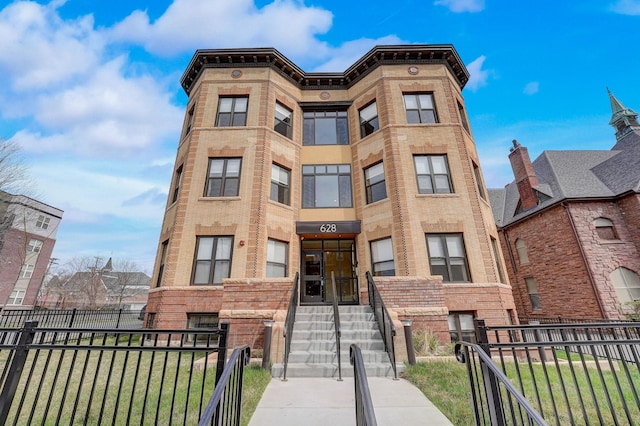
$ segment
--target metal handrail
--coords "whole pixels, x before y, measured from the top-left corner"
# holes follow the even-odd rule
[[[338,381],[342,381],[341,364],[341,346],[340,342],[341,338],[341,329],[339,312],[338,305],[338,296],[336,292],[336,287],[334,270],[331,273],[331,279],[333,295],[333,304],[334,324],[336,339],[336,348],[337,356],[338,372],[339,376]]]
[[[243,386],[244,368],[249,363],[250,357],[250,348],[245,346],[234,350],[222,374],[218,379],[214,392],[207,406],[200,419],[198,425],[203,426],[213,424],[221,424],[239,426],[241,418],[242,386]],[[211,422],[215,415],[215,421]]]
[[[386,351],[390,360],[394,375],[394,380],[398,380],[397,370],[395,356],[394,336],[396,335],[396,330],[390,315],[374,282],[371,274],[368,270],[366,273],[366,277],[368,285],[369,303],[372,308],[380,331],[382,335]]]
[[[529,425],[549,426],[542,416],[518,390],[504,373],[495,364],[491,358],[480,345],[464,342],[458,342],[455,346],[455,352],[457,360],[461,363],[467,363],[469,356],[469,352],[473,351],[480,359],[484,381],[491,424],[494,425],[500,425],[505,424],[504,412],[499,401],[501,397],[501,393],[498,388],[498,384],[502,385],[510,397],[514,398],[520,407],[526,412],[528,423]],[[471,367],[468,365],[469,376],[471,381]]]
[[[283,368],[283,381],[287,381],[287,370],[288,362],[291,346],[291,340],[293,332],[293,328],[296,314],[299,296],[299,273],[296,273],[294,280],[291,296],[288,308],[283,332],[285,341]]]
[[[354,369],[354,376],[356,421],[356,425],[377,426],[377,422],[369,388],[365,367],[360,348],[355,344],[351,344],[350,349],[350,362]]]

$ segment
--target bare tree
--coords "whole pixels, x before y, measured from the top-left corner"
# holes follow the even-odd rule
[[[11,193],[17,193],[24,194],[30,191],[33,185],[28,173],[28,169],[25,165],[20,146],[16,142],[0,139],[0,190]]]
[[[112,280],[104,280],[107,284],[111,300],[115,304],[119,307],[122,307],[123,301],[129,298],[143,294],[147,294],[149,290],[150,279],[147,275],[141,272],[139,267],[134,261],[123,259],[116,259],[113,263],[113,272],[108,275],[113,276]]]

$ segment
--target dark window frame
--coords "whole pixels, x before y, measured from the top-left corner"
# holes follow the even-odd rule
[[[479,166],[474,162],[472,160],[472,164],[477,187],[480,197],[485,200],[487,199],[485,189],[484,191],[484,186]]]
[[[361,139],[379,130],[379,117],[377,109],[377,104],[375,99],[373,101],[358,110],[360,123]],[[375,109],[375,115],[368,118],[363,118],[363,112],[372,107]]]
[[[471,282],[471,277],[464,239],[463,233],[427,233],[426,237],[431,275],[441,275],[443,278],[443,282]],[[447,241],[448,237],[457,237],[461,246],[462,256],[452,256],[450,247]],[[431,251],[429,242],[430,238],[440,240],[440,246],[442,247],[444,256],[437,256]],[[453,279],[456,275],[461,275],[461,279]]]
[[[233,197],[239,195],[240,187],[240,182],[242,171],[242,157],[210,157],[207,172],[207,176],[204,193],[204,197],[212,198],[219,197]],[[216,161],[223,161],[223,166],[221,176],[211,176],[212,166]],[[237,176],[227,176],[228,172],[228,165],[231,160],[235,161],[239,161]],[[218,180],[221,181],[219,188],[218,194],[209,194],[215,187],[214,182]],[[236,182],[235,191],[232,191],[233,187],[228,185],[228,182]]]
[[[403,93],[403,98],[405,109],[407,124],[435,124],[439,122],[434,94],[433,92],[420,92],[418,93]],[[425,96],[428,96],[431,100],[431,107],[421,105],[425,100],[420,98]],[[412,96],[416,107],[414,108],[409,108],[407,104],[407,99]]]
[[[372,269],[372,276],[396,276],[394,254],[392,237],[385,237],[377,240],[370,241],[369,247],[371,255]],[[374,244],[380,243],[384,241],[388,241],[391,245],[391,259],[375,259],[375,255]],[[393,269],[381,269],[377,267],[382,266],[390,263],[393,265]]]
[[[593,221],[595,229],[599,239],[607,241],[611,241],[620,240],[615,229],[615,225],[611,219],[604,217],[598,217]]]
[[[169,240],[166,240],[162,242],[160,250],[161,255],[160,256],[159,266],[158,271],[158,275],[156,283],[156,287],[161,287],[163,276],[166,259],[166,257],[168,246]]]
[[[239,127],[246,126],[246,124],[248,113],[248,104],[249,96],[219,96],[215,127]],[[230,111],[221,111],[222,104],[226,99],[231,99],[231,104]],[[244,103],[244,110],[236,110],[238,104],[241,105]],[[239,100],[243,100],[240,103]]]
[[[280,165],[276,163],[272,163],[271,173],[270,194],[270,200],[286,205],[290,205],[291,183],[291,170]],[[274,179],[274,168],[277,168],[280,175],[283,171],[286,174],[288,182],[286,184],[279,179]]]
[[[466,132],[470,134],[470,129],[468,121],[465,110],[463,106],[460,102],[460,101],[456,100],[462,126]]]
[[[197,236],[195,249],[193,270],[191,278],[191,285],[198,286],[209,286],[222,285],[222,279],[230,277],[233,255],[233,243],[234,237],[229,235],[222,235],[220,236]],[[229,242],[229,254],[228,258],[217,258],[217,253],[218,245],[222,239],[227,239]],[[199,258],[200,247],[204,239],[212,239],[211,252],[208,258]],[[198,274],[198,270],[201,265],[204,266],[207,264],[209,265],[209,269],[207,282],[196,282],[196,278]],[[217,283],[215,279],[217,269],[224,263],[227,263],[227,274]]]
[[[463,341],[471,343],[476,343],[476,339],[475,326],[471,326],[468,328],[462,328],[462,324],[461,317],[471,317],[472,324],[475,324],[474,320],[476,317],[476,313],[472,311],[450,311],[448,317],[449,332],[452,343],[456,343],[459,341]]]
[[[451,171],[448,162],[448,154],[417,154],[413,156],[418,190],[419,194],[450,194],[454,193],[454,188],[452,180]],[[443,158],[446,171],[446,173],[437,173],[434,171],[433,162],[435,158]],[[419,173],[419,169],[417,160],[423,158],[427,160],[428,173]],[[446,177],[447,185],[448,186],[445,191],[438,187],[442,180],[438,179],[442,177]],[[426,182],[430,182],[431,188],[421,184],[424,178],[429,180]]]
[[[181,183],[182,176],[183,170],[183,165],[180,165],[176,170],[174,178],[173,191],[172,199],[171,204],[175,203],[178,199],[179,191]]]
[[[324,110],[316,109],[303,111],[303,145],[307,146],[346,145],[350,145],[349,132],[348,113],[346,109],[333,109],[329,106]],[[332,138],[325,140],[319,140],[318,136],[321,129],[318,125],[321,121],[319,120],[334,120],[334,126],[327,126],[330,128],[335,128],[335,133]]]
[[[290,139],[292,138],[293,111],[280,102],[276,102],[274,113],[274,119],[275,121],[274,126],[274,130],[278,133]],[[288,116],[283,119],[278,119],[278,107],[280,107],[288,112]]]
[[[302,194],[302,208],[353,208],[353,189],[351,177],[351,164],[319,164],[317,165],[302,165],[302,179],[303,183]],[[318,205],[316,196],[319,183],[317,179],[320,176],[336,176],[336,187],[338,191],[338,205]],[[342,186],[348,179],[348,189]],[[333,167],[337,168],[335,172],[328,171]],[[341,171],[342,168],[348,168],[348,172]],[[313,168],[313,173],[308,172]],[[321,172],[323,167],[326,172]]]
[[[187,313],[187,330],[194,330],[201,329],[206,330],[218,330],[220,321],[219,314],[215,312],[209,313]],[[192,334],[188,334],[186,340],[189,343],[196,343],[200,342],[208,344],[218,342],[219,336],[210,334],[200,335],[194,333]],[[214,322],[210,320],[215,319]],[[213,324],[213,326],[209,325]]]
[[[369,204],[388,198],[386,187],[386,178],[384,164],[382,161],[371,165],[363,169],[365,178],[364,180],[365,184],[365,189],[366,203]],[[381,167],[383,173],[372,176],[375,178],[381,176],[383,177],[372,182],[373,178],[367,174],[368,172],[374,170],[375,167]]]
[[[195,109],[195,105],[188,110],[186,123],[185,128],[184,136],[188,135],[190,132],[192,128],[194,119]]]

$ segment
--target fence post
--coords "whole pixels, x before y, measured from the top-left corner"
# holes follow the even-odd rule
[[[71,316],[69,323],[69,328],[72,328],[75,319],[77,308],[73,308]]]
[[[120,308],[118,314],[116,326],[117,330],[118,329],[120,324],[122,312],[123,310],[124,309]]]
[[[262,363],[261,367],[266,370],[269,369],[270,365],[271,340],[274,321],[272,320],[267,320],[263,322],[265,326],[264,335],[264,339],[263,350]]]
[[[494,374],[486,365],[484,361],[480,359],[482,374],[484,378],[484,383],[491,422],[491,425],[501,426],[505,426],[505,421],[498,381]],[[476,338],[481,349],[491,358],[491,352],[488,340],[487,328],[484,319],[475,319]]]
[[[18,342],[16,346],[15,353],[8,372],[7,378],[0,394],[0,424],[4,425],[7,419],[22,373],[28,354],[28,346],[32,343],[38,323],[37,321],[27,321],[19,332]]]
[[[221,322],[220,325],[220,334],[218,342],[218,356],[215,382],[217,386],[217,384],[224,370],[227,354],[229,323],[227,322]]]

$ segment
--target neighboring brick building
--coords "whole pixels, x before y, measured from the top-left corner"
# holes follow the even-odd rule
[[[544,151],[532,164],[526,148],[515,141],[509,155],[516,180],[502,189],[489,191],[504,253],[508,258],[507,269],[513,288],[518,314],[530,316],[621,319],[625,310],[623,304],[640,298],[640,252],[640,129],[635,112],[625,107],[609,92],[613,115],[610,123],[616,130],[616,143],[611,150]]]
[[[63,211],[23,195],[12,195],[0,190],[0,305],[6,309],[11,307],[28,308],[33,307],[49,265],[51,254],[55,244],[58,227],[62,217]]]
[[[366,272],[371,270],[389,309],[401,318],[413,318],[415,328],[428,326],[446,341],[450,331],[469,331],[472,316],[484,317],[490,324],[507,324],[515,315],[511,289],[502,270],[499,243],[461,93],[469,75],[452,45],[376,46],[343,73],[306,73],[273,48],[197,50],[181,81],[189,98],[169,195],[147,309],[147,325],[158,328],[193,327],[213,324],[222,319],[231,321],[233,345],[244,343],[260,347],[265,319],[283,322],[295,274],[300,272],[301,304],[323,304],[334,299],[329,284],[332,271],[337,279],[339,304],[367,304]]]

